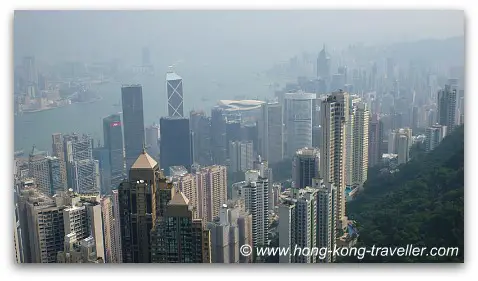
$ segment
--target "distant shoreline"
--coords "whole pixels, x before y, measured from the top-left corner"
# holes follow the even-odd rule
[[[21,114],[30,114],[35,113],[52,110],[64,107],[71,105],[78,104],[92,103],[97,102],[102,100],[104,98],[101,96],[98,97],[89,101],[77,102],[73,102],[70,104],[66,104],[59,106],[34,110],[24,111],[23,110]]]

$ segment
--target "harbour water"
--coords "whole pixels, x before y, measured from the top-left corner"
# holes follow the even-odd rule
[[[111,82],[105,84],[95,85],[103,99],[92,103],[78,103],[50,110],[14,116],[14,143],[15,151],[22,150],[28,152],[34,144],[40,150],[51,151],[51,135],[56,132],[65,133],[77,132],[90,134],[95,140],[95,144],[99,140],[103,143],[102,119],[110,114],[121,112],[121,82]],[[178,72],[183,74],[184,102],[184,111],[186,116],[191,109],[200,109],[208,111],[220,99],[232,99],[238,96],[262,99],[273,94],[273,90],[269,87],[270,81],[264,78],[259,78],[254,74],[239,76],[231,76],[228,80],[210,76],[203,73],[196,73]],[[154,76],[136,76],[123,83],[140,83],[143,87],[143,96],[145,125],[158,124],[160,117],[167,114],[167,102],[165,81],[163,75]]]

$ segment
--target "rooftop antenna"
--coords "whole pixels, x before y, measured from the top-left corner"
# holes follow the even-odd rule
[[[144,141],[143,142],[142,154],[146,154],[146,145]]]

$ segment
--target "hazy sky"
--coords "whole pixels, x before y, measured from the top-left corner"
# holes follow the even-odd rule
[[[244,11],[89,11],[16,11],[14,18],[14,55],[16,59],[25,55],[35,55],[38,59],[49,60],[79,59],[86,60],[106,60],[117,57],[128,63],[140,62],[141,48],[145,45],[150,46],[152,59],[156,63],[170,64],[178,60],[204,62],[210,61],[233,62],[241,67],[251,63],[269,65],[279,60],[284,60],[302,51],[318,51],[324,42],[329,46],[344,47],[350,43],[380,44],[398,41],[431,38],[442,38],[464,35],[464,11]]]

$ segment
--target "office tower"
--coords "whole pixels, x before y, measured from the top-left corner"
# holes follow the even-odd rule
[[[355,104],[351,112],[350,123],[353,123],[353,131],[346,133],[353,136],[351,149],[347,148],[347,154],[352,155],[351,180],[347,185],[352,186],[362,186],[367,178],[369,155],[368,156],[369,148],[369,120],[370,118],[366,103],[360,102]]]
[[[456,98],[457,100],[456,93],[457,95],[456,89],[452,89],[451,85],[445,85],[445,89],[443,89],[438,92],[438,96],[437,109],[438,109],[437,116],[438,116],[437,123],[440,125],[447,127],[447,134],[449,134],[453,131],[456,126],[455,124],[456,122],[455,118],[456,114]]]
[[[118,189],[118,197],[120,213],[121,238],[123,259],[123,263],[147,263],[151,262],[150,247],[150,233],[158,213],[157,208],[161,208],[159,200],[169,200],[166,198],[158,199],[158,190],[159,181],[163,176],[156,161],[144,150],[133,164],[129,172],[129,180],[121,183]]]
[[[65,158],[68,177],[68,186],[72,188],[77,192],[85,193],[96,192],[100,192],[101,185],[99,171],[99,161],[93,160],[92,153],[92,148],[93,146],[91,137],[85,134],[81,136],[77,134],[73,134],[69,135],[65,135],[64,140]]]
[[[143,108],[142,85],[123,85],[121,89],[122,95],[123,122],[124,128],[124,142],[126,166],[126,171],[129,171],[131,167],[138,157],[142,152],[145,140]]]
[[[150,55],[150,51],[148,47],[143,47],[142,50],[142,66],[147,66],[151,65]]]
[[[95,240],[92,236],[82,239],[78,239],[75,233],[71,233],[65,236],[64,251],[58,252],[57,259],[57,263],[104,263],[104,259],[98,255],[97,249],[95,248],[96,244]]]
[[[294,157],[292,165],[293,186],[297,189],[301,189],[312,185],[312,179],[319,177],[320,161],[320,155],[318,149],[312,148],[302,148],[297,151]]]
[[[227,170],[225,166],[221,166],[213,165],[215,166],[204,167],[196,171],[197,183],[198,205],[198,217],[208,222],[213,221],[213,219],[219,216],[219,210],[222,205],[226,203],[227,199]]]
[[[63,185],[66,189],[67,183],[67,174],[64,147],[62,134],[60,133],[56,133],[52,134],[52,148],[53,156],[58,158],[60,165],[61,181]]]
[[[230,171],[233,172],[240,172],[240,171],[244,172],[253,168],[254,155],[253,152],[253,143],[250,141],[231,141],[229,144],[229,149]]]
[[[345,84],[346,84],[345,80],[345,76],[343,74],[337,73],[338,74],[333,74],[332,77],[330,85],[330,90],[332,91],[336,91],[344,88]]]
[[[121,119],[120,114],[113,114],[103,119],[104,147],[107,150],[110,169],[110,182],[108,186],[102,186],[106,194],[110,194],[112,189],[117,189],[119,185],[125,177],[124,162],[124,156],[123,135]]]
[[[217,165],[225,165],[227,156],[227,151],[226,128],[226,119],[224,115],[224,110],[216,105],[211,111],[211,146],[213,163]]]
[[[236,141],[240,141],[242,140],[241,129],[241,124],[240,120],[227,120],[226,123],[226,140],[228,145],[227,150],[228,155],[230,153],[229,148],[229,144],[232,142]]]
[[[114,226],[113,228],[115,240],[114,239],[114,244],[115,250],[111,252],[116,254],[116,257],[112,257],[112,259],[116,260],[117,263],[121,263],[123,262],[121,235],[120,214],[119,193],[117,189],[113,190],[112,189],[112,193],[111,197],[113,205]]]
[[[381,163],[382,158],[381,147],[383,140],[383,122],[379,118],[377,114],[373,114],[369,126],[369,167],[373,167]]]
[[[413,106],[413,107],[409,109],[410,127],[413,129],[411,130],[416,130],[420,127],[419,118],[419,110],[418,106]]]
[[[193,163],[198,163],[201,165],[205,165],[207,166],[212,164],[211,145],[211,120],[206,116],[204,112],[200,111],[190,111],[190,128],[193,133],[194,159]]]
[[[174,176],[173,181],[176,185],[176,188],[183,193],[186,197],[188,199],[193,211],[195,219],[197,217],[198,207],[198,195],[197,182],[196,175],[189,173],[188,174],[186,170],[186,173],[180,175]]]
[[[322,180],[314,179],[312,186],[318,190],[317,197],[317,237],[316,235],[317,242],[316,246],[319,248],[335,249],[336,241],[336,227],[337,223],[335,215],[336,211],[336,201],[337,192],[335,186],[331,183],[324,183]],[[329,251],[324,259],[317,258],[317,262],[322,262],[329,263],[334,261],[336,259]]]
[[[59,191],[63,191],[65,188],[61,180],[61,170],[59,158],[47,156],[42,152],[38,151],[34,146],[29,156],[29,160],[28,164],[29,170],[29,177],[34,178],[38,188],[43,192],[47,194],[52,195]]]
[[[313,104],[317,94],[298,92],[296,93],[287,93],[285,97],[285,107],[287,143],[287,157],[292,158],[297,150],[304,147],[312,147],[312,138]]]
[[[35,59],[33,56],[27,56],[23,58],[22,66],[24,71],[25,79],[25,80],[27,84],[37,85],[38,83],[38,74],[36,66]]]
[[[93,155],[93,159],[98,161],[99,170],[100,178],[101,194],[106,194],[110,193],[112,189],[111,174],[111,167],[109,154],[110,154],[108,149],[104,147],[97,147],[93,149],[92,153]]]
[[[183,112],[183,87],[182,78],[177,74],[170,68],[166,75],[167,96],[168,98],[168,117],[184,117]]]
[[[319,54],[317,60],[317,77],[322,79],[323,80],[328,83],[329,78],[330,74],[330,58],[327,52],[324,44],[323,48]]]
[[[191,134],[189,127],[189,121],[187,118],[179,117],[164,117],[160,119],[160,133],[161,137],[160,148],[160,156],[161,167],[166,173],[169,172],[169,167],[174,166],[183,166],[190,170],[192,163],[192,159],[193,151],[192,147]]]
[[[160,151],[159,147],[158,142],[160,135],[160,129],[158,125],[152,124],[154,125],[149,126],[145,128],[145,144],[148,152],[155,161],[159,161],[160,157],[159,158]]]
[[[97,192],[100,193],[101,189],[100,173],[99,166],[99,161],[90,159],[84,159],[86,160],[74,161],[71,166],[72,176],[72,184],[71,186],[75,192],[82,193],[93,193]]]
[[[279,206],[279,247],[290,248],[292,252],[290,252],[286,255],[279,256],[279,263],[316,263],[316,256],[312,255],[306,255],[296,254],[295,256],[293,252],[295,247],[313,249],[317,244],[317,200],[318,189],[309,186],[302,189],[291,189],[289,196],[282,198],[282,202]]]
[[[269,184],[268,180],[259,176],[259,172],[252,173],[246,173],[246,185],[242,187],[242,194],[245,204],[245,208],[252,216],[252,235],[254,248],[263,245],[267,245],[269,218]]]
[[[347,153],[346,146],[346,127],[349,117],[349,99],[347,93],[340,91],[331,94],[322,102],[321,111],[322,145],[320,149],[321,173],[321,178],[327,183],[334,183],[337,189],[336,203],[334,205],[336,209],[335,214],[338,228],[342,228],[341,224],[344,219],[345,213],[345,184],[346,178],[345,171],[346,157]]]
[[[425,144],[425,149],[427,152],[431,151],[437,147],[446,135],[446,127],[441,125],[436,124],[434,126],[426,128],[425,137],[426,135]]]
[[[264,103],[261,107],[261,117],[258,123],[259,139],[260,146],[259,151],[260,155],[271,164],[282,161],[284,154],[284,139],[283,116],[283,110],[280,103]]]
[[[219,218],[214,221],[207,224],[207,228],[210,232],[211,250],[211,263],[239,263],[239,259],[240,255],[239,250],[239,230],[237,226],[237,222],[233,223],[231,220],[231,215],[227,205],[225,204],[221,206]]]
[[[193,212],[187,199],[182,192],[178,191],[167,205],[163,217],[159,217],[151,233],[151,261],[154,263],[211,263],[210,231],[205,228],[205,224],[203,220],[194,218]]]

